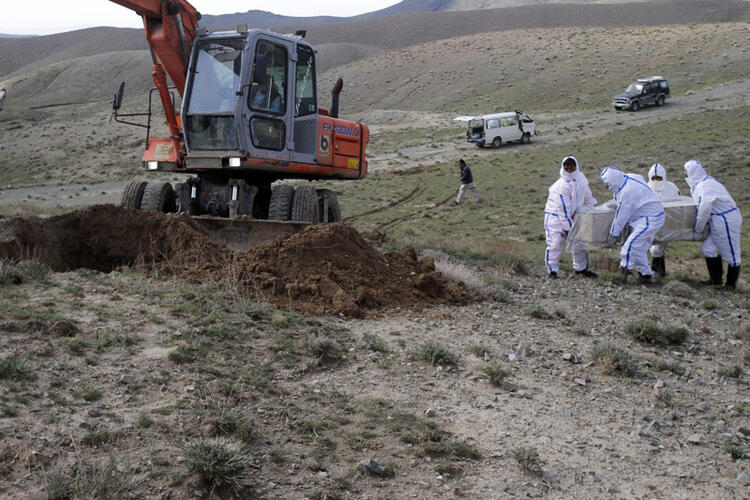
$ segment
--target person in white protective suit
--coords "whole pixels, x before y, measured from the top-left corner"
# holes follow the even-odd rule
[[[563,243],[572,227],[576,212],[584,206],[594,206],[596,202],[592,195],[587,178],[580,170],[578,162],[574,156],[566,156],[561,163],[560,177],[550,188],[544,212],[544,223],[547,246],[545,254],[545,263],[551,279],[557,279],[559,270],[559,262],[563,249]],[[573,266],[576,274],[584,277],[597,278],[596,274],[588,269],[589,265],[588,252],[581,246],[573,243],[570,247],[573,258]]]
[[[657,161],[650,169],[648,173],[648,185],[656,195],[660,202],[679,198],[681,194],[678,187],[674,183],[667,181],[667,176],[665,167]],[[650,251],[652,258],[651,267],[657,277],[662,277],[666,275],[666,265],[665,260],[667,244],[666,241],[652,244]]]
[[[6,89],[4,88],[0,90],[0,112],[2,109],[6,94]]]
[[[697,210],[695,227],[696,241],[708,223],[709,235],[702,245],[701,251],[706,261],[710,279],[701,283],[712,285],[717,288],[722,286],[723,270],[722,258],[728,265],[725,289],[734,290],[739,276],[741,261],[740,238],[742,219],[738,206],[724,186],[718,181],[708,175],[699,161],[689,160],[684,166],[687,175],[686,180],[691,189],[691,194],[697,205]]]
[[[650,284],[654,272],[648,262],[647,251],[651,245],[657,231],[663,226],[665,219],[664,208],[657,198],[655,193],[649,188],[642,176],[631,173],[626,174],[614,167],[606,167],[602,172],[600,177],[614,195],[616,206],[615,216],[607,239],[609,244],[615,243],[626,225],[631,226],[632,232],[623,245],[620,254],[621,258],[620,267],[623,277],[623,282],[627,282],[627,278],[634,265],[638,267],[639,273],[639,283],[644,284]]]

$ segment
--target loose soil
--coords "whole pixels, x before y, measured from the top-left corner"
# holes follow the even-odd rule
[[[85,268],[106,272],[125,266],[132,266],[197,283],[214,282],[233,285],[255,300],[269,301],[277,307],[314,315],[331,313],[360,318],[365,312],[400,307],[416,310],[438,304],[466,304],[479,297],[466,288],[445,278],[436,270],[431,258],[418,259],[413,248],[408,247],[402,252],[381,253],[363,239],[355,229],[341,223],[309,227],[301,233],[267,242],[245,253],[233,253],[210,238],[186,215],[173,215],[128,209],[110,205],[99,205],[48,219],[33,217],[0,220],[0,258],[17,260],[35,258],[59,272]]]

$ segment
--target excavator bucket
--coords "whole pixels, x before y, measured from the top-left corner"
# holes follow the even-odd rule
[[[223,244],[235,251],[245,251],[266,241],[282,236],[287,236],[301,231],[311,223],[307,222],[277,221],[256,219],[246,216],[240,216],[233,218],[227,218],[207,216],[192,216],[191,219],[214,240]]]

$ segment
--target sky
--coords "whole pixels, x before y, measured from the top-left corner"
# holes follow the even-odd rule
[[[141,18],[132,11],[107,0],[0,0],[0,34],[42,35],[98,26],[106,26],[142,28]],[[263,10],[282,15],[305,17],[309,16],[326,15],[346,17],[381,9],[397,3],[401,0],[359,0],[355,2],[338,0],[277,0],[270,2],[239,0],[190,0],[192,5],[203,14],[225,14],[255,10]]]

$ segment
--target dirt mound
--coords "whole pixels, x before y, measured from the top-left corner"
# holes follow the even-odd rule
[[[47,264],[55,271],[65,271],[81,268],[87,268],[108,272],[118,267],[139,264],[149,265],[154,262],[175,272],[190,266],[196,261],[214,261],[216,256],[221,261],[226,250],[214,243],[186,217],[172,217],[157,213],[128,209],[112,205],[99,205],[48,219],[34,217],[5,219],[0,221],[0,258],[21,259],[35,258]]]
[[[356,230],[342,223],[309,227],[301,233],[271,241],[237,257],[236,266],[242,281],[253,284],[278,306],[297,310],[311,314],[320,314],[325,312],[342,313],[348,316],[361,316],[364,310],[400,307],[416,309],[440,303],[465,303],[475,299],[474,295],[462,285],[450,281],[437,272],[431,258],[419,260],[413,248],[408,247],[402,252],[380,252],[364,240]]]
[[[441,303],[466,303],[479,298],[464,286],[446,279],[436,270],[431,258],[419,259],[411,246],[401,252],[381,253],[362,238],[356,230],[344,224],[312,226],[300,233],[268,242],[245,253],[234,253],[212,240],[188,217],[134,210],[108,205],[101,205],[48,219],[30,217],[0,220],[0,258],[11,259],[36,258],[58,271],[86,268],[107,272],[122,266],[140,266],[198,283],[213,282],[230,284],[259,300],[268,300],[278,307],[295,310],[306,314],[339,313],[349,316],[362,316],[366,311],[398,307],[417,309]]]

